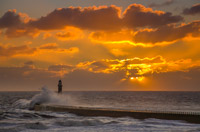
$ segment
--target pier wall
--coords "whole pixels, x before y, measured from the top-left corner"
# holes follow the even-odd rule
[[[176,112],[158,111],[139,111],[129,110],[111,109],[92,108],[86,107],[74,107],[66,106],[48,105],[35,105],[34,110],[39,111],[47,111],[62,112],[66,112],[71,113],[82,116],[98,116],[117,117],[132,117],[136,119],[141,119],[154,118],[158,119],[175,120],[180,120],[192,123],[196,123],[200,124],[200,115],[199,113],[187,112]]]

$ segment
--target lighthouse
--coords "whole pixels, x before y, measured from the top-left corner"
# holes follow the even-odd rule
[[[62,93],[62,82],[63,81],[59,80],[58,85],[58,93]]]

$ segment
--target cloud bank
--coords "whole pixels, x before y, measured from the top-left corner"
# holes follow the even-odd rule
[[[198,90],[200,74],[200,66],[192,66],[190,61],[186,60],[180,60],[168,62],[160,56],[152,58],[135,58],[124,60],[107,60],[87,62],[80,64],[76,66],[68,65],[52,65],[47,69],[36,68],[34,65],[34,62],[31,61],[24,63],[24,66],[18,67],[0,67],[0,81],[2,88],[1,90],[37,90],[44,85],[48,85],[52,89],[56,90],[56,83],[61,76],[64,84],[64,90],[129,90],[138,91],[145,90],[170,90],[174,91],[181,90],[189,90],[191,91]],[[6,81],[9,80],[13,85],[12,86]],[[109,72],[105,73],[105,69],[109,69]],[[14,84],[15,86],[13,89]]]
[[[87,7],[83,8],[79,7],[75,7],[61,8],[55,10],[46,15],[38,19],[31,19],[26,14],[18,13],[14,10],[10,10],[3,15],[0,19],[0,29],[6,29],[5,33],[8,37],[12,37],[29,36],[34,37],[38,35],[39,31],[43,31],[63,29],[68,26],[72,26],[83,30],[98,31],[117,31],[121,30],[125,28],[133,29],[149,27],[150,28],[155,28],[169,24],[176,23],[181,21],[184,19],[180,16],[176,15],[176,16],[169,12],[158,11],[154,11],[150,8],[146,8],[145,6],[138,4],[132,4],[127,7],[123,13],[119,7],[112,5],[113,6]],[[63,37],[63,36],[67,37],[71,35],[69,34],[58,34],[57,36]]]
[[[131,4],[122,12],[122,8],[112,5],[113,6],[87,7],[82,8],[80,7],[74,7],[62,8],[56,9],[48,14],[37,19],[31,19],[28,15],[16,12],[16,10],[10,10],[3,15],[0,19],[0,29],[3,29],[1,34],[5,34],[9,38],[25,36],[36,37],[42,32],[46,32],[44,39],[52,36],[58,40],[63,41],[76,40],[82,38],[85,34],[90,33],[88,38],[94,42],[101,43],[114,43],[127,42],[133,45],[148,46],[153,46],[156,44],[166,42],[170,43],[179,40],[183,39],[189,36],[192,37],[199,37],[199,21],[194,21],[189,23],[179,24],[184,20],[182,16],[178,15],[171,14],[173,13],[154,10],[152,8],[148,8],[140,4]],[[184,10],[184,14],[194,14],[198,13],[199,3],[190,8]],[[57,31],[57,33],[51,34],[50,35],[49,31]],[[165,4],[169,3],[174,1],[167,1]],[[60,30],[62,32],[58,32]]]
[[[184,9],[183,14],[186,15],[193,15],[200,14],[200,4],[195,4],[197,5],[194,5],[190,8],[188,8]]]

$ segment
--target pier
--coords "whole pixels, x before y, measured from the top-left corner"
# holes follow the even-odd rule
[[[176,112],[158,111],[141,111],[129,110],[111,109],[97,108],[81,107],[69,106],[51,105],[35,105],[34,110],[37,111],[47,111],[62,112],[66,112],[75,114],[81,116],[97,116],[116,117],[131,117],[137,119],[143,119],[152,118],[170,120],[178,120],[185,121],[191,123],[195,123],[200,124],[200,113],[190,112]]]

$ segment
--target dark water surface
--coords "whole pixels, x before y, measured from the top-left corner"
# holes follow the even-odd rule
[[[194,124],[188,123],[181,121],[167,120],[151,119],[140,120],[127,117],[120,118],[100,117],[88,117],[78,116],[71,114],[63,112],[37,112],[29,110],[30,105],[37,102],[54,104],[93,107],[120,109],[147,110],[181,111],[194,112],[200,112],[200,92],[65,92],[61,95],[57,95],[57,94],[49,90],[45,90],[41,92],[0,92],[0,132],[36,131],[58,131],[81,132],[116,132],[149,131],[170,131],[179,132],[186,131],[191,132],[200,131],[200,124]]]

